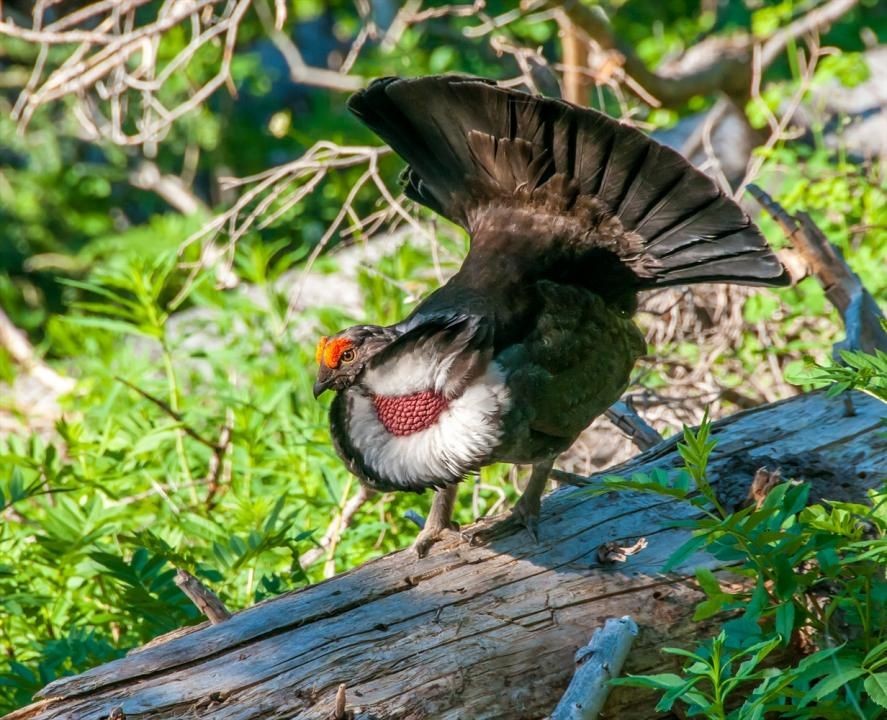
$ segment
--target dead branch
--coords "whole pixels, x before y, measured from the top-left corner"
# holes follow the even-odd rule
[[[175,583],[209,621],[214,625],[230,618],[231,614],[217,596],[193,575],[181,569],[177,569]]]
[[[57,3],[44,1],[34,4],[30,28],[19,26],[0,4],[0,35],[22,39],[40,49],[29,80],[20,94],[13,113],[23,130],[37,109],[68,96],[75,100],[74,112],[87,139],[106,139],[120,145],[142,145],[150,152],[179,118],[197,108],[225,84],[234,95],[231,66],[240,26],[248,9],[254,7],[274,43],[279,47],[290,68],[292,81],[337,90],[353,91],[364,84],[362,79],[305,64],[298,50],[282,29],[286,16],[286,3],[276,0],[274,18],[262,0],[184,0],[162,3],[153,16],[143,7],[149,0],[101,0],[72,11],[52,23],[45,24],[46,8]],[[173,80],[188,70],[204,48],[221,43],[222,55],[213,75],[198,86],[172,93]],[[176,27],[183,27],[189,35],[188,43],[173,57],[165,60],[159,53],[161,42]]]
[[[326,554],[332,555],[341,536],[351,524],[356,514],[374,494],[361,484],[357,493],[344,504],[331,523],[316,547],[302,554],[299,559],[300,565],[304,568],[308,568]]]
[[[639,449],[643,451],[656,445],[662,440],[662,436],[639,415],[632,406],[628,397],[625,401],[620,401],[611,406],[605,413],[606,417],[632,440]]]
[[[570,102],[583,106],[587,104],[587,87],[590,79],[578,70],[587,64],[587,44],[565,14],[559,13],[558,22],[561,39],[564,70],[563,74],[564,98]]]
[[[588,644],[577,651],[575,657],[577,669],[567,689],[551,716],[549,720],[596,720],[603,708],[610,691],[609,680],[619,675],[631,648],[632,643],[638,632],[638,626],[628,615],[618,618],[609,618],[603,627],[596,630]]]
[[[800,48],[797,53],[797,62],[801,72],[801,77],[797,87],[778,120],[771,112],[768,122],[772,131],[760,151],[750,158],[745,174],[734,193],[734,198],[738,200],[744,193],[747,186],[756,178],[762,167],[768,152],[779,142],[788,138],[787,129],[796,112],[813,81],[816,67],[820,58],[834,50],[821,48],[818,37],[812,35],[807,41],[808,50],[806,57]],[[762,72],[762,61],[760,53],[755,53],[754,63],[756,79],[752,86],[753,96],[758,97],[760,79]],[[766,103],[761,103],[761,107],[766,107]]]
[[[696,508],[675,499],[632,493],[593,497],[586,489],[600,482],[601,476],[580,480],[585,488],[561,488],[543,499],[539,543],[530,543],[518,532],[484,546],[470,547],[454,533],[420,560],[408,550],[378,558],[330,580],[274,598],[237,613],[223,623],[184,628],[126,656],[77,676],[58,679],[39,693],[45,699],[13,713],[8,720],[49,720],[104,717],[112,707],[120,705],[143,720],[199,716],[207,720],[280,716],[325,720],[342,705],[338,685],[347,682],[346,708],[362,718],[511,718],[540,717],[552,711],[575,672],[576,638],[588,638],[604,619],[630,613],[639,628],[624,669],[633,673],[673,672],[679,659],[661,653],[662,646],[689,647],[713,632],[721,620],[692,621],[694,606],[704,597],[692,575],[699,565],[717,571],[723,563],[703,553],[687,559],[667,575],[662,564],[692,536],[682,521],[698,516]],[[709,477],[720,493],[728,488],[743,498],[757,467],[780,465],[787,475],[810,482],[813,496],[858,501],[883,478],[882,402],[855,392],[856,415],[845,416],[842,401],[819,391],[720,420],[713,429],[719,443],[709,465]],[[608,716],[625,720],[650,720],[655,701],[650,695],[617,686],[606,701]],[[672,443],[608,472],[628,476],[681,463]],[[644,535],[649,545],[619,563],[601,563],[596,548]]]
[[[212,452],[204,481],[207,485],[207,492],[205,502],[208,509],[212,509],[215,505],[218,491],[230,481],[231,469],[230,461],[226,461],[226,456],[230,455],[234,421],[234,411],[229,407],[226,411],[225,422],[220,433],[218,442]]]
[[[23,371],[36,379],[43,385],[57,395],[62,395],[72,390],[75,384],[74,380],[58,374],[47,365],[38,357],[24,332],[15,326],[4,311],[0,308],[0,347],[5,349],[15,364],[21,367]]]
[[[741,101],[749,97],[752,75],[752,50],[757,41],[750,37],[731,39],[715,37],[705,40],[684,55],[679,65],[660,72],[651,71],[630,45],[617,36],[603,11],[597,6],[589,7],[575,0],[564,4],[550,0],[525,4],[526,9],[542,7],[553,9],[561,8],[571,22],[604,50],[615,53],[627,76],[633,79],[644,93],[656,99],[663,107],[678,107],[694,96],[722,92]],[[774,34],[764,43],[761,58],[764,69],[768,67],[793,39],[820,31],[840,18],[857,4],[859,0],[830,0]]]
[[[845,261],[839,249],[830,243],[808,214],[800,212],[793,216],[757,185],[749,185],[748,189],[762,207],[779,225],[805,263],[809,272],[818,279],[831,303],[839,310],[846,329],[846,338],[834,346],[836,356],[840,350],[861,350],[871,353],[878,349],[887,352],[887,333],[882,325],[884,317],[877,303]]]
[[[347,687],[345,683],[340,683],[337,690],[334,709],[331,715],[331,720],[353,720],[355,714],[351,711],[347,710]]]
[[[773,63],[790,42],[809,34],[822,33],[832,24],[837,21],[857,5],[859,0],[831,0],[804,14],[784,28],[775,32],[763,45],[761,53],[762,57],[762,63],[765,68]]]
[[[291,80],[295,83],[345,92],[353,92],[366,85],[366,79],[359,76],[345,74],[324,68],[312,67],[306,64],[298,48],[288,35],[282,31],[279,11],[277,17],[273,22],[269,10],[262,0],[259,0],[254,6],[265,31],[283,57],[288,67]],[[285,12],[285,4],[281,2],[277,5]]]
[[[216,217],[184,243],[182,251],[194,242],[203,243],[204,249],[199,262],[182,265],[191,272],[179,293],[170,304],[174,309],[187,297],[198,274],[210,264],[218,263],[221,272],[227,274],[232,266],[237,242],[254,226],[262,229],[272,224],[318,187],[329,172],[366,164],[368,168],[353,185],[337,215],[328,227],[306,261],[305,272],[309,271],[317,257],[326,249],[331,239],[348,225],[357,230],[363,230],[374,218],[359,218],[353,207],[358,194],[369,182],[376,186],[387,201],[390,212],[409,223],[424,235],[428,233],[389,191],[378,171],[378,158],[391,151],[388,147],[342,146],[321,140],[297,160],[245,178],[222,178],[223,189],[247,188],[230,209]],[[298,288],[292,295],[282,331],[294,317],[300,295]],[[390,216],[387,211],[374,219],[383,221]]]
[[[153,192],[159,196],[171,206],[183,215],[189,215],[208,212],[206,205],[179,177],[169,174],[163,174],[154,162],[146,160],[138,165],[129,175],[130,183],[134,186],[147,191]]]

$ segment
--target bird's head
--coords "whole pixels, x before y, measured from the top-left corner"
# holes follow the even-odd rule
[[[322,337],[316,347],[317,374],[313,389],[315,399],[327,390],[342,391],[355,383],[369,360],[393,339],[388,329],[377,326],[354,326],[329,337]]]

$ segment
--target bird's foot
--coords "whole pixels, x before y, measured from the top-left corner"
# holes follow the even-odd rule
[[[522,529],[527,532],[533,542],[538,543],[538,524],[540,509],[538,504],[534,506],[527,502],[522,502],[523,498],[516,504],[507,517],[494,522],[490,525],[469,533],[463,533],[463,537],[473,546],[485,544],[493,540],[512,534],[515,530]]]
[[[417,557],[424,558],[435,543],[450,534],[459,532],[459,525],[453,521],[443,525],[434,526],[427,523],[417,536],[412,546],[412,550],[416,553]]]

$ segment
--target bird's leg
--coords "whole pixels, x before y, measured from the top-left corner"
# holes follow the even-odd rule
[[[531,476],[525,489],[512,511],[512,516],[516,522],[524,526],[532,537],[534,541],[538,541],[537,530],[541,506],[541,498],[544,493],[550,473],[554,463],[554,459],[532,465]]]
[[[471,544],[479,544],[509,533],[516,525],[524,528],[530,535],[534,542],[538,541],[537,528],[541,505],[541,499],[547,484],[548,478],[554,463],[554,458],[533,465],[530,478],[524,491],[507,518],[494,524],[490,527],[475,532],[470,538]]]
[[[446,532],[452,530],[458,530],[458,526],[451,519],[457,493],[457,484],[452,484],[436,491],[430,512],[423,528],[413,543],[413,549],[420,558],[426,555],[433,544]]]

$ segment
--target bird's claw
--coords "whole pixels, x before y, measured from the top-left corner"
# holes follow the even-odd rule
[[[413,543],[412,548],[418,558],[422,558],[426,557],[432,546],[447,534],[459,531],[459,524],[452,522],[447,525],[440,527],[435,527],[427,525],[420,531]]]
[[[538,543],[538,524],[539,512],[525,506],[518,502],[508,516],[487,526],[470,533],[462,533],[463,537],[471,547],[485,544],[495,539],[512,534],[515,530],[521,528],[526,531],[534,543]]]

